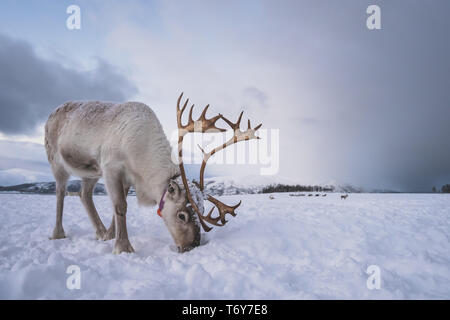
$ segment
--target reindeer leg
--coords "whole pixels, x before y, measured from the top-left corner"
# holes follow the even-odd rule
[[[64,169],[60,168],[51,168],[55,170],[53,170],[56,182],[56,195],[57,199],[56,212],[56,222],[51,239],[52,240],[66,238],[65,233],[62,224],[63,211],[64,203],[64,199],[66,190],[66,186],[69,175]]]
[[[115,214],[113,214],[112,220],[110,226],[105,235],[104,240],[110,240],[115,238],[116,231],[115,224]],[[124,193],[125,199],[127,196],[130,188],[129,186],[125,186],[124,189]]]
[[[107,190],[115,211],[115,236],[116,240],[115,245],[113,252],[115,254],[119,254],[123,252],[129,252],[127,253],[135,252],[129,241],[127,231],[126,222],[126,218],[127,206],[126,197],[124,191],[124,185],[122,181],[122,174],[118,171],[114,169],[106,169],[104,174]]]
[[[115,224],[115,214],[114,212],[110,226],[106,232],[105,236],[104,236],[103,240],[110,240],[115,238],[116,231]]]
[[[99,216],[94,204],[93,199],[93,191],[98,179],[83,178],[82,183],[81,199],[82,203],[85,208],[92,223],[96,231],[96,239],[104,239],[106,233],[106,229]]]

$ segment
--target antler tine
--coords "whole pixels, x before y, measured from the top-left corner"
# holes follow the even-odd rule
[[[218,120],[222,118],[222,117],[221,113],[209,119],[206,118],[206,113],[210,105],[208,104],[203,110],[198,120],[196,121],[201,121],[202,125],[202,132],[205,132],[210,130],[210,132],[216,132],[214,131],[221,132],[225,132],[226,130],[227,129],[219,128],[215,125]]]
[[[216,226],[223,226],[228,222],[225,218],[226,213],[227,214],[231,214],[232,216],[236,216],[235,210],[241,205],[241,201],[237,204],[233,206],[229,206],[223,203],[215,198],[211,196],[208,196],[208,201],[209,201],[214,204],[215,207],[212,207],[207,216],[202,216],[202,219],[207,222]],[[217,208],[219,212],[219,216],[212,218],[212,214],[215,208]]]
[[[182,116],[189,102],[189,99],[187,99],[180,111],[180,103],[183,93],[182,93],[178,99],[177,106],[177,116],[179,127],[179,129],[183,129],[183,135],[184,135],[190,132],[200,132],[204,133],[208,131],[209,132],[224,132],[227,130],[222,128],[218,128],[216,125],[217,120],[221,119],[223,115],[219,114],[209,119],[206,118],[206,114],[209,104],[205,107],[200,116],[195,122],[193,116],[193,110],[195,105],[193,104],[190,109],[188,117],[188,121],[186,125],[182,125]],[[195,125],[199,122],[199,126]]]
[[[236,123],[234,123],[227,119],[226,117],[222,116],[222,118],[232,129],[236,131],[236,130],[240,129],[240,123],[244,112],[242,111],[240,114],[238,119]]]
[[[184,93],[182,92],[179,97],[177,101],[177,122],[179,130],[181,129],[185,129],[186,126],[183,126],[182,123],[182,116],[188,104],[189,100],[188,98],[181,109],[180,108],[180,103]],[[184,135],[186,132],[183,133],[183,134]]]
[[[188,98],[183,106],[182,110],[180,111],[183,113],[187,106],[189,102],[189,98]]]
[[[240,115],[236,124],[238,130],[240,127],[240,125],[244,111],[243,110],[240,114]]]
[[[199,149],[201,150],[204,155],[206,153],[202,147],[198,144]]]
[[[180,108],[180,104],[182,97],[184,93],[185,92],[182,92],[179,97],[177,101],[177,110],[181,109]]]
[[[210,105],[208,104],[203,110],[199,119],[207,121],[206,120],[206,113]]]
[[[193,112],[194,104],[193,104],[190,109],[188,119],[188,125],[189,125],[194,122],[193,117],[192,119]]]
[[[203,154],[203,159],[202,164],[200,170],[200,189],[203,190],[204,188],[204,171],[206,167],[207,162],[211,156],[220,151],[226,148],[231,145],[241,141],[245,141],[255,139],[259,139],[261,138],[255,135],[256,131],[263,125],[261,123],[256,127],[253,130],[250,125],[250,120],[248,120],[248,129],[244,131],[240,131],[240,124],[243,114],[243,110],[240,114],[238,119],[236,123],[234,123],[222,116],[222,119],[234,130],[233,135],[227,142],[213,149],[209,152],[205,152],[202,148],[200,148]]]

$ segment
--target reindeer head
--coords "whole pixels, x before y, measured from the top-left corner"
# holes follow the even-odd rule
[[[163,219],[177,247],[179,252],[183,252],[188,251],[200,244],[200,228],[198,223],[196,214],[187,200],[186,192],[180,177],[170,180],[166,191],[162,198],[158,212]],[[203,198],[200,196],[194,197],[200,208],[203,208]],[[195,190],[195,186],[190,185],[190,190]],[[194,195],[200,195],[197,191]]]
[[[236,216],[235,210],[240,206],[241,202],[233,206],[227,205],[210,195],[204,196],[213,206],[205,217],[203,210],[204,172],[206,167],[207,162],[211,156],[229,146],[238,142],[254,139],[260,139],[254,133],[263,125],[261,124],[252,129],[248,119],[248,129],[244,131],[239,130],[243,113],[242,111],[236,123],[231,122],[220,114],[207,120],[206,115],[209,105],[205,107],[197,121],[194,121],[192,117],[194,105],[191,106],[188,121],[186,125],[182,125],[182,116],[188,104],[189,99],[186,100],[183,107],[179,107],[183,94],[179,96],[177,103],[178,147],[178,157],[182,186],[174,180],[170,181],[167,198],[171,201],[170,208],[170,212],[175,212],[177,213],[164,220],[175,242],[182,252],[199,245],[200,241],[200,229],[197,223],[197,219],[205,232],[209,232],[212,228],[207,225],[207,223],[216,226],[223,226],[228,222],[225,218],[226,214]],[[200,177],[198,186],[188,182],[183,163],[182,149],[184,136],[189,133],[199,132],[202,133],[211,133],[224,132],[227,130],[216,127],[216,122],[220,119],[224,120],[234,132],[233,136],[225,143],[207,152],[199,146],[203,154],[203,159],[200,171]],[[216,207],[219,215],[214,218],[212,215]]]

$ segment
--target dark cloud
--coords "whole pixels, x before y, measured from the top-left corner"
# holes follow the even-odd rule
[[[279,30],[276,38],[270,40],[273,54],[286,61],[297,74],[298,89],[306,92],[309,110],[318,121],[315,126],[305,127],[305,122],[295,118],[298,124],[293,131],[305,130],[304,134],[298,140],[307,139],[312,141],[302,152],[312,159],[314,175],[324,180],[333,178],[369,188],[377,187],[395,189],[403,191],[430,191],[433,185],[439,186],[450,181],[450,40],[449,2],[441,0],[428,3],[421,1],[345,1],[318,1],[313,4],[297,1],[287,6],[272,6],[272,30]],[[381,6],[382,30],[369,31],[365,26],[365,10],[369,4],[377,4]],[[284,150],[282,161],[288,160],[296,142],[292,142],[291,147]],[[299,115],[305,112],[305,106],[296,106]],[[288,46],[288,40],[293,42],[289,49],[282,51],[276,49]],[[285,166],[292,169],[293,165]]]
[[[450,37],[450,2],[446,0],[429,1],[409,0],[388,1],[384,0],[321,0],[309,1],[287,0],[279,1],[263,0],[258,1],[197,2],[176,5],[170,4],[164,14],[172,29],[183,29],[182,38],[178,39],[170,34],[163,41],[172,41],[174,49],[188,35],[196,48],[200,42],[210,62],[227,67],[220,70],[223,81],[220,85],[236,95],[235,83],[241,84],[241,102],[246,115],[264,124],[264,128],[280,128],[280,175],[297,177],[300,181],[319,182],[333,180],[365,187],[406,191],[430,191],[433,185],[439,186],[450,181]],[[367,7],[375,3],[381,7],[381,30],[370,30],[366,27]],[[187,50],[180,53],[192,68],[200,70],[204,65],[203,60],[198,64]],[[224,52],[230,52],[230,61],[222,61]],[[207,76],[207,85],[221,81]],[[215,99],[226,105],[232,104],[219,96]],[[176,65],[177,58],[166,65]],[[160,63],[158,59],[151,59],[153,64]]]
[[[56,62],[45,60],[36,55],[33,49],[28,43],[10,38],[0,34],[0,132],[7,134],[23,134],[32,133],[38,124],[46,120],[50,112],[61,103],[70,100],[98,100],[123,101],[137,92],[137,88],[128,79],[118,72],[114,67],[99,58],[96,69],[86,72],[78,71],[76,66],[70,69]]]

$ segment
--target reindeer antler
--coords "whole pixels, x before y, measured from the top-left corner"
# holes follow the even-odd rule
[[[240,200],[237,205],[233,206],[230,206],[226,205],[215,198],[209,195],[208,196],[208,200],[216,206],[219,212],[219,216],[215,218],[211,217],[213,210],[214,212],[214,207],[212,207],[210,211],[206,217],[202,216],[204,220],[214,225],[219,226],[224,226],[227,222],[227,220],[225,220],[225,216],[227,213],[233,215],[231,216],[236,216],[235,209],[236,209],[240,206],[241,202]],[[218,224],[220,220],[221,224]]]
[[[232,137],[224,144],[213,149],[209,152],[206,152],[199,146],[203,154],[203,159],[200,171],[200,189],[203,190],[204,186],[204,171],[206,167],[207,162],[211,156],[215,154],[215,153],[224,149],[231,145],[241,141],[244,141],[254,139],[261,139],[257,136],[255,136],[255,132],[263,125],[261,124],[252,129],[251,127],[250,120],[248,120],[248,126],[247,130],[243,131],[240,130],[240,123],[243,115],[243,111],[242,111],[236,123],[232,123],[231,121],[226,118],[222,116],[222,119],[233,129],[234,133]]]
[[[182,116],[188,104],[189,100],[188,98],[180,111],[180,104],[183,94],[182,92],[178,99],[177,104],[177,120],[179,132],[179,137],[188,134],[186,133],[200,132],[204,133],[208,131],[211,132],[225,132],[227,129],[216,128],[215,123],[223,116],[220,114],[210,119],[206,119],[206,113],[209,107],[209,104],[205,107],[201,115],[197,121],[193,120],[192,116],[194,104],[190,107],[188,123],[185,125],[182,124]]]
[[[203,159],[200,171],[200,188],[203,192],[204,186],[204,172],[207,162],[211,156],[229,146],[238,142],[254,139],[261,139],[254,133],[263,125],[261,124],[252,129],[248,119],[248,129],[244,131],[240,131],[240,124],[243,113],[242,111],[236,123],[233,123],[220,114],[207,120],[206,115],[209,105],[204,108],[201,115],[197,121],[193,120],[192,116],[194,105],[192,105],[190,109],[188,121],[186,125],[182,125],[182,116],[188,104],[189,98],[181,109],[180,104],[183,94],[182,92],[178,99],[177,104],[178,143],[178,151],[180,172],[189,202],[198,216],[201,224],[205,232],[209,232],[212,228],[207,226],[205,222],[209,223],[216,226],[224,226],[227,222],[225,218],[226,213],[236,216],[235,210],[240,206],[241,202],[234,206],[228,206],[210,195],[209,194],[207,200],[211,202],[219,211],[219,216],[213,218],[212,215],[214,208],[213,206],[206,217],[202,214],[193,200],[189,190],[182,158],[182,147],[184,136],[188,133],[199,132],[203,133],[216,132],[225,132],[227,129],[218,128],[215,124],[219,119],[223,119],[234,131],[233,137],[229,139],[226,143],[213,149],[209,152],[206,152],[199,146],[203,154]]]

